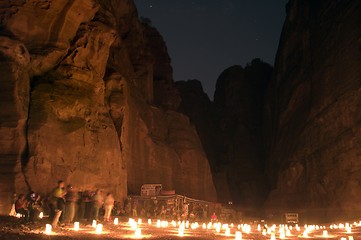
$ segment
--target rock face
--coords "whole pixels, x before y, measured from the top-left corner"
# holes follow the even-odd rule
[[[210,102],[198,81],[177,82],[177,86],[180,90],[182,98],[180,110],[188,115],[197,128],[203,145],[211,164],[219,201],[226,203],[230,201],[243,207],[253,209],[262,205],[268,191],[268,187],[264,168],[265,164],[263,129],[263,112],[265,93],[271,77],[272,67],[256,58],[247,67],[234,66],[227,69],[218,77],[214,101]]]
[[[361,135],[360,115],[361,95],[361,68],[360,47],[361,31],[360,24],[361,1],[327,1],[291,0],[288,5],[287,19],[284,25],[276,61],[274,77],[272,84],[267,111],[270,122],[269,128],[269,157],[268,169],[274,189],[270,195],[266,205],[269,210],[276,209],[286,210],[295,209],[319,220],[359,216],[361,212],[359,197],[361,193],[360,151]]]
[[[233,202],[238,203],[245,207],[254,208],[261,206],[268,192],[268,186],[264,169],[265,165],[263,119],[263,112],[266,89],[271,78],[272,68],[269,64],[263,62],[258,59],[256,59],[244,68],[240,66],[234,66],[227,69],[220,75],[217,81],[214,102],[218,117],[218,124],[221,131],[218,144],[219,148],[219,153],[217,157],[221,169],[220,173],[228,184]]]
[[[26,192],[31,189],[41,193],[49,192],[59,178],[82,189],[100,188],[114,193],[117,199],[122,199],[129,193],[138,194],[143,183],[162,183],[165,188],[193,197],[214,200],[216,196],[209,165],[197,134],[186,116],[173,111],[179,103],[172,80],[172,71],[166,50],[158,52],[151,48],[163,44],[162,49],[167,49],[156,29],[145,26],[138,19],[133,1],[104,0],[100,1],[77,0],[73,1],[35,1],[3,1],[1,5],[0,26],[1,37],[0,45],[1,101],[0,122],[1,141],[0,148],[0,213],[7,213],[13,192]],[[156,86],[155,81],[165,83],[169,86],[165,92]],[[154,91],[161,100],[154,104]]]

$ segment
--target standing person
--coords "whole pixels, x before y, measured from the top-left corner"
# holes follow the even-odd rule
[[[104,221],[109,221],[110,219],[111,213],[114,206],[114,202],[115,202],[113,195],[110,193],[108,193],[105,199],[104,204],[105,212],[104,217]]]
[[[61,180],[59,180],[56,188],[52,191],[51,200],[51,219],[52,217],[54,222],[56,214],[59,215],[59,219],[57,219],[61,222],[63,221],[65,209],[65,202],[64,197],[66,193],[64,189],[64,182]]]
[[[164,205],[162,205],[161,208],[160,214],[160,218],[166,219],[165,218],[166,212]]]
[[[15,203],[15,209],[16,213],[17,213],[21,214],[25,216],[24,221],[24,222],[28,222],[29,220],[29,211],[27,207],[28,201],[27,203],[26,196],[24,194],[20,194],[18,198]]]
[[[94,196],[93,196],[92,201],[92,205],[93,219],[98,221],[99,211],[103,204],[104,200],[102,195],[102,191],[98,189],[97,189]]]
[[[65,221],[66,223],[70,223],[73,222],[75,214],[75,211],[76,203],[78,199],[78,194],[71,185],[68,185],[65,197]]]

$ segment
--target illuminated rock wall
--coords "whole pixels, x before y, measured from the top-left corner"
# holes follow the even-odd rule
[[[361,113],[361,57],[360,53],[361,25],[361,1],[331,1],[291,0],[288,5],[288,14],[283,30],[275,65],[275,71],[267,111],[270,120],[269,131],[269,153],[270,159],[268,168],[274,189],[270,195],[267,204],[268,209],[298,210],[307,213],[310,217],[326,219],[345,216],[352,217],[360,214],[361,176]]]
[[[0,213],[7,213],[13,192],[25,193],[31,189],[43,193],[53,188],[57,180],[61,179],[81,189],[101,188],[114,193],[117,199],[123,199],[128,192],[138,194],[142,183],[162,183],[167,188],[192,197],[214,200],[216,196],[209,166],[196,132],[184,115],[173,111],[180,101],[171,79],[172,71],[164,43],[155,29],[139,22],[133,1],[90,1],[86,0],[64,1],[3,1],[0,6],[1,10],[0,72],[1,76],[0,144]],[[163,47],[160,53],[150,48],[155,46]],[[157,106],[152,102],[157,92]]]

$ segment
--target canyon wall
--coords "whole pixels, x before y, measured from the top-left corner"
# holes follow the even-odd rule
[[[100,188],[114,193],[117,199],[123,199],[129,193],[138,194],[143,183],[162,183],[166,189],[174,189],[178,193],[197,198],[215,200],[216,196],[209,165],[196,131],[186,116],[175,111],[181,99],[173,84],[169,57],[163,40],[155,29],[140,22],[133,1],[118,1],[113,0],[91,1],[80,0],[70,1],[34,1],[5,1],[1,3],[0,26],[1,38],[0,45],[1,101],[0,120],[1,143],[0,148],[0,213],[8,213],[13,192],[24,193],[33,190],[42,193],[49,192],[60,178],[82,190]],[[159,47],[163,51],[157,51],[151,47]]]
[[[266,113],[269,123],[267,136],[269,136],[268,147],[269,162],[267,167],[273,190],[268,198],[266,206],[268,210],[298,211],[311,219],[328,220],[332,218],[353,217],[359,216],[361,212],[359,197],[361,193],[361,147],[361,111],[361,59],[360,55],[361,25],[361,1],[331,1],[291,0],[287,6],[287,17],[282,34],[275,64],[274,78],[271,85]]]
[[[225,203],[232,202],[244,210],[256,210],[262,205],[267,195],[269,187],[266,180],[265,169],[264,128],[263,113],[266,90],[272,75],[272,67],[259,59],[255,59],[245,67],[233,66],[223,71],[217,81],[214,102],[211,102],[204,92],[200,83],[196,80],[182,81],[176,83],[181,93],[182,99],[180,110],[189,116],[196,127],[212,168],[213,177],[217,192],[219,201]]]

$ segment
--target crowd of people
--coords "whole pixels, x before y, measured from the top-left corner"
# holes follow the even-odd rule
[[[64,181],[60,180],[55,188],[51,192],[49,195],[43,198],[38,194],[32,192],[27,195],[21,194],[17,196],[14,204],[15,208],[15,212],[22,215],[24,222],[35,221],[39,216],[40,212],[45,212],[49,214],[49,219],[64,224],[72,223],[75,220],[79,221],[84,220],[101,220],[99,216],[103,216],[103,221],[110,221],[111,214],[119,214],[121,211],[113,207],[116,205],[119,206],[116,202],[112,194],[108,192],[105,197],[102,191],[98,189],[94,191],[79,191],[71,185],[67,185],[66,188]]]
[[[53,224],[69,224],[75,221],[87,221],[96,220],[111,221],[111,216],[121,216],[125,215],[135,217],[154,218],[160,218],[162,219],[169,218],[181,220],[195,220],[208,218],[207,208],[199,204],[184,204],[180,207],[174,206],[170,207],[166,204],[155,201],[140,204],[137,200],[127,200],[124,202],[116,202],[111,193],[104,194],[101,189],[81,191],[69,184],[66,187],[64,181],[60,180],[48,196],[42,197],[34,192],[30,192],[28,195],[20,194],[15,201],[15,212],[24,216],[24,222],[34,221],[39,217],[40,211],[49,215],[49,219]],[[212,215],[212,222],[216,219],[215,214]]]

